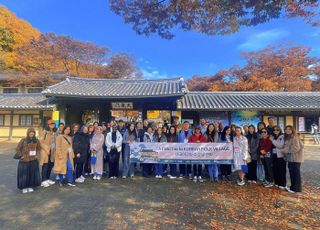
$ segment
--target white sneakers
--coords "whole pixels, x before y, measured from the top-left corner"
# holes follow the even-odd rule
[[[44,181],[41,183],[41,187],[45,187],[45,188],[50,186],[51,185],[47,182],[49,181]]]
[[[74,181],[77,183],[84,183],[84,182],[86,178],[81,175],[81,176]]]
[[[201,176],[196,177],[198,176],[194,176],[193,181],[196,182],[198,181],[202,183],[203,181],[204,183],[204,181]]]
[[[162,176],[160,175],[156,175],[155,178],[162,179]]]
[[[240,187],[241,186],[245,185],[245,181],[243,180],[238,180],[237,183]]]
[[[50,180],[43,181],[41,184],[42,187],[48,187],[55,184],[55,181],[53,181],[49,179]]]
[[[176,176],[168,175],[169,179],[176,179],[177,177]]]
[[[32,188],[24,188],[26,189],[22,189],[22,192],[23,194],[30,193],[34,192],[34,189]]]

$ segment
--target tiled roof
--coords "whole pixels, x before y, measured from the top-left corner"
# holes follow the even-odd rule
[[[159,97],[180,96],[184,94],[187,90],[183,78],[174,79],[140,80],[131,80],[109,79],[90,79],[82,78],[68,77],[67,79],[55,85],[49,87],[41,93],[47,96],[53,96],[76,97],[80,96],[83,97],[91,97],[95,98],[100,97],[107,98],[107,97],[111,98],[132,97],[140,98],[149,97]]]
[[[49,99],[48,99],[44,96],[40,94],[0,94],[0,109],[34,109],[47,110],[51,110],[55,108],[55,104],[49,103]]]
[[[294,110],[299,110],[320,109],[320,92],[189,92],[178,101],[177,105],[178,109],[185,110],[244,110],[270,110],[268,109],[277,110],[285,109]]]

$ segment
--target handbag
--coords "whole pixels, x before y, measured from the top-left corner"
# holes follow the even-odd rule
[[[90,161],[91,165],[95,165],[97,158],[97,156],[95,155],[91,155],[91,157]]]
[[[241,169],[243,173],[248,173],[248,166],[246,165],[241,165]]]

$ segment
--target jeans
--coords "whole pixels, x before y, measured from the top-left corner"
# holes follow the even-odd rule
[[[67,172],[66,176],[68,184],[69,183],[73,183],[73,170],[71,162],[69,158],[69,154],[67,160]],[[59,181],[62,183],[64,179],[64,174],[58,174],[59,178]]]
[[[173,176],[177,176],[177,165],[175,164],[170,164],[170,175]]]
[[[55,164],[50,161],[50,156],[48,162],[49,163],[45,163],[42,165],[41,178],[42,176],[42,181],[45,181],[50,179],[50,175],[53,167],[54,165]]]
[[[160,164],[155,164],[155,171],[156,177],[157,175],[160,176],[158,175],[162,176],[163,174],[163,164],[158,163]]]
[[[265,180],[271,183],[273,183],[274,179],[273,168],[273,161],[271,157],[264,157],[263,159],[262,157],[262,162],[264,167],[265,173]]]
[[[132,163],[130,163],[130,148],[129,144],[125,144],[125,149],[123,155],[123,163],[122,176],[128,176],[128,172],[130,175],[134,174],[134,164]]]
[[[248,172],[246,176],[248,180],[258,181],[257,180],[257,162],[256,160],[252,160],[249,164],[248,162]]]
[[[293,191],[298,192],[302,192],[301,177],[300,171],[301,163],[293,162],[288,162],[288,167],[290,176],[291,184],[290,189]]]
[[[257,165],[257,179],[259,179],[259,181],[264,181],[265,179],[265,175],[263,165],[261,161],[262,160],[258,160]]]
[[[209,164],[208,167],[208,171],[210,179],[214,179],[213,178],[217,179],[218,177],[218,173],[219,173],[218,169],[218,165],[216,163],[214,164]]]

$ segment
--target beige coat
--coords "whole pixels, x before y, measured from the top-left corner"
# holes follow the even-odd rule
[[[53,169],[56,174],[66,174],[67,170],[67,162],[68,152],[69,154],[69,158],[72,165],[72,168],[74,168],[74,162],[73,164],[74,154],[72,146],[72,139],[70,136],[62,135],[58,135],[60,136],[56,137],[56,145],[55,160],[54,167]],[[67,140],[64,138],[67,138],[69,142],[68,144]]]
[[[303,144],[299,139],[298,137],[294,137],[284,141],[284,146],[282,150],[282,152],[288,162],[295,162],[300,163],[304,161],[303,156]]]
[[[53,162],[54,162],[55,154],[55,148],[56,134],[53,132],[47,131],[45,129],[39,139],[41,146],[39,163],[42,165],[46,163],[48,163],[49,157],[50,154],[50,161]]]

